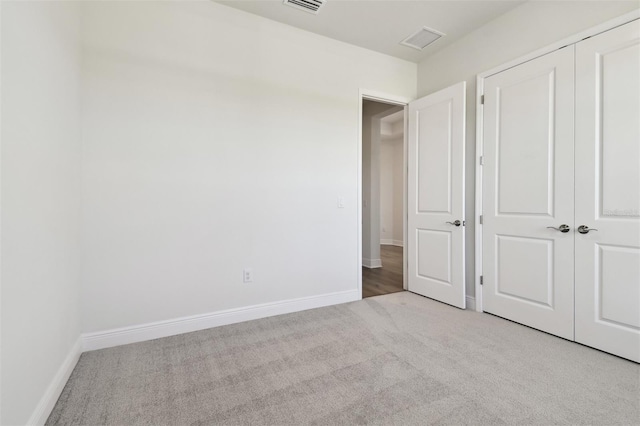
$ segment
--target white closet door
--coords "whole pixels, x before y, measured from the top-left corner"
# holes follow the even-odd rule
[[[576,44],[576,226],[595,228],[587,233],[575,232],[576,266],[576,314],[575,335],[576,341],[640,362],[640,23],[636,21]]]
[[[408,290],[464,309],[465,305],[464,252],[464,153],[465,131],[465,89],[467,85],[463,82],[409,103],[408,129]]]
[[[483,169],[483,311],[509,319],[569,339],[574,338],[574,281],[573,276],[574,246],[574,150],[574,47],[570,46],[488,77],[485,82]],[[555,230],[562,225],[569,228],[568,233]]]

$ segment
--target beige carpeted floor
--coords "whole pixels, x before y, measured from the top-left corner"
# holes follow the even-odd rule
[[[156,425],[267,424],[272,425],[407,424],[640,424],[640,365],[485,314],[463,311],[404,291],[342,305],[290,314],[83,354],[47,423],[70,425]]]

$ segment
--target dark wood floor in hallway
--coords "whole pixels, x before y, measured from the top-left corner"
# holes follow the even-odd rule
[[[381,245],[381,258],[383,267],[371,269],[364,267],[362,269],[362,294],[363,298],[403,291],[403,248],[389,245]]]

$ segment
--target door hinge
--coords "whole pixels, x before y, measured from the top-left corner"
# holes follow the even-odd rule
[[[483,215],[480,215],[479,218],[479,224],[483,224]]]
[[[480,165],[484,165],[484,161],[483,156],[480,156],[479,159],[479,163]]]
[[[483,95],[481,95],[480,100],[480,104],[483,105],[484,105],[485,101],[485,96]]]
[[[483,285],[483,276],[480,276],[480,285]]]

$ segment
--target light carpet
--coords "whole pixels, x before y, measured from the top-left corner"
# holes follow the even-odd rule
[[[387,424],[392,425],[457,424],[638,424],[640,420],[640,365],[490,315],[460,310],[405,291],[346,304],[257,320],[83,354],[48,421],[48,425],[294,425]]]

